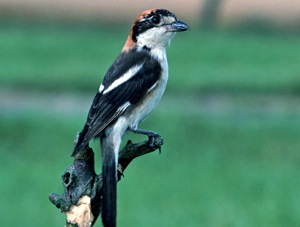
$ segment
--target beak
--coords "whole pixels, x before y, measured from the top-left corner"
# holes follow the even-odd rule
[[[190,30],[189,26],[183,22],[179,21],[174,22],[173,24],[167,25],[167,31],[170,32],[180,32],[188,30]]]

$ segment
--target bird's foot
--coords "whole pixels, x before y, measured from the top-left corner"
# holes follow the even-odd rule
[[[154,150],[157,149],[158,149],[160,154],[161,154],[161,147],[163,140],[162,140],[160,135],[156,133],[152,132],[149,132],[148,137],[148,139],[149,147]]]
[[[161,146],[163,143],[163,141],[160,135],[154,132],[150,131],[143,130],[137,129],[131,131],[135,132],[134,133],[147,135],[148,137],[148,143],[150,148],[154,150],[159,149],[159,153],[161,153]]]

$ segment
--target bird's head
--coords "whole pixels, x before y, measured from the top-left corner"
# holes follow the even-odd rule
[[[123,51],[127,51],[135,47],[144,47],[149,49],[156,48],[166,48],[176,33],[184,31],[189,30],[189,26],[186,24],[178,20],[178,19],[174,14],[167,10],[163,9],[153,9],[142,12],[135,20],[133,24],[127,40],[123,49]]]

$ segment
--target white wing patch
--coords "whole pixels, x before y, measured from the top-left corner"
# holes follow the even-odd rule
[[[104,89],[104,87],[102,83],[99,87],[99,93],[101,93]]]
[[[105,90],[104,90],[103,94],[105,94],[109,92],[119,86],[123,83],[127,81],[135,75],[142,67],[144,63],[143,63],[139,65],[137,65],[131,68],[122,76],[116,80]],[[100,88],[99,89],[100,91]]]

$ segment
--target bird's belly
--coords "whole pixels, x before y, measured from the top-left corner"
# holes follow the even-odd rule
[[[145,98],[134,106],[134,108],[130,111],[129,116],[129,128],[132,129],[137,129],[138,126],[140,122],[144,120],[151,112],[156,106],[158,102],[161,98],[165,90],[167,81],[161,80],[163,81],[159,81],[157,85],[152,91],[147,94]]]

